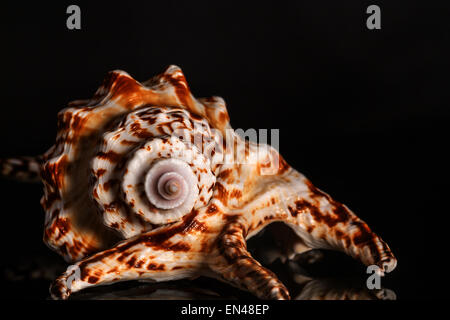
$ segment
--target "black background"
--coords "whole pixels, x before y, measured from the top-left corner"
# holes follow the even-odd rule
[[[0,157],[41,154],[53,144],[56,130],[56,113],[70,101],[91,97],[107,72],[116,69],[125,70],[137,80],[144,81],[173,63],[181,67],[195,97],[218,95],[226,100],[233,128],[280,128],[280,152],[290,164],[311,179],[315,185],[347,205],[389,244],[399,261],[397,269],[382,280],[402,299],[442,298],[448,294],[445,286],[448,226],[445,222],[448,207],[445,151],[448,147],[449,97],[449,5],[427,1],[309,1],[281,2],[192,2],[158,1],[94,2],[2,3],[1,18],[2,77],[1,96]],[[42,242],[43,211],[39,204],[42,191],[39,185],[24,185],[2,179],[0,183],[2,239],[2,265],[18,263],[30,256],[51,254]],[[66,28],[66,9],[69,4],[79,4],[82,12],[82,30],[72,32]],[[366,7],[378,3],[382,12],[382,30],[366,29]]]

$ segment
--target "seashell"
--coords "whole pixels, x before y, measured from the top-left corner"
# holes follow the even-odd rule
[[[276,221],[284,223],[294,231],[297,239],[287,242],[294,252],[320,248],[340,250],[368,265],[376,264],[382,272],[390,272],[396,267],[396,259],[385,242],[348,208],[317,188],[303,175],[288,165],[273,147],[244,140],[231,128],[224,100],[218,97],[196,99],[191,93],[181,69],[171,65],[165,72],[141,84],[123,71],[110,72],[92,99],[74,101],[58,114],[58,127],[55,145],[42,155],[34,158],[7,159],[0,162],[0,173],[25,180],[40,177],[45,191],[41,203],[45,211],[44,242],[72,265],[51,285],[52,298],[65,299],[72,293],[87,287],[134,279],[160,281],[206,276],[218,278],[261,298],[289,299],[289,292],[277,277],[253,258],[246,248],[246,241],[269,224]]]

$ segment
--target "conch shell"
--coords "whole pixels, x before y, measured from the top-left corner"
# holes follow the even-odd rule
[[[280,221],[292,228],[298,238],[290,244],[296,253],[314,248],[325,248],[343,251],[366,265],[378,265],[381,272],[391,272],[397,263],[387,244],[348,208],[317,188],[304,176],[288,165],[273,147],[244,140],[231,128],[224,100],[218,97],[196,99],[191,93],[181,69],[171,65],[165,72],[141,84],[123,71],[110,72],[92,99],[73,102],[58,114],[58,129],[55,145],[42,156],[2,161],[2,173],[23,178],[39,175],[44,187],[44,195],[41,201],[45,214],[44,242],[73,265],[51,285],[51,293],[54,298],[68,298],[70,294],[86,287],[134,279],[150,279],[159,281],[206,276],[214,277],[250,292],[261,298],[289,299],[289,292],[277,276],[257,262],[246,249],[246,241],[272,222]]]

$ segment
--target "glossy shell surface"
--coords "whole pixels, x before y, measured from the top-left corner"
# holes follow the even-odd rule
[[[191,93],[181,69],[171,65],[165,72],[141,84],[123,71],[110,72],[92,99],[75,101],[58,114],[58,130],[55,145],[42,156],[14,161],[4,160],[1,167],[3,175],[13,173],[18,177],[40,177],[44,187],[44,195],[41,202],[46,214],[44,237],[45,243],[72,264],[53,284],[51,290],[52,297],[66,299],[72,293],[87,287],[137,279],[160,281],[207,276],[216,278],[266,299],[290,299],[289,292],[276,275],[256,261],[247,250],[245,241],[273,222],[283,222],[294,231],[297,239],[286,242],[285,246],[290,248],[289,256],[314,248],[324,248],[342,251],[368,265],[376,264],[383,273],[395,269],[396,260],[386,243],[347,207],[317,188],[303,175],[290,166],[274,148],[242,139],[231,127],[224,99],[217,97],[196,99]]]

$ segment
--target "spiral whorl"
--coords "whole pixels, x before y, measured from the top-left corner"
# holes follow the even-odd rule
[[[157,208],[167,210],[177,208],[187,211],[191,211],[198,194],[197,180],[190,167],[184,161],[177,159],[164,159],[156,162],[147,173],[145,180],[145,192],[150,202]],[[179,207],[183,204],[183,208]]]
[[[127,164],[123,180],[122,187],[127,202],[134,212],[145,220],[154,224],[160,224],[176,221],[193,209],[196,203],[200,205],[205,205],[205,199],[209,199],[210,195],[207,188],[203,188],[199,193],[199,186],[207,185],[209,189],[215,182],[215,177],[210,170],[210,161],[199,152],[195,146],[186,144],[174,136],[167,136],[152,139],[133,153]]]
[[[203,120],[193,118],[187,111],[177,108],[155,107],[145,107],[130,113],[114,128],[103,135],[103,144],[91,167],[97,179],[94,185],[93,195],[102,210],[105,224],[119,231],[128,238],[156,225],[175,222],[193,210],[207,205],[212,195],[215,178],[212,162],[208,152],[213,136],[207,123]]]

